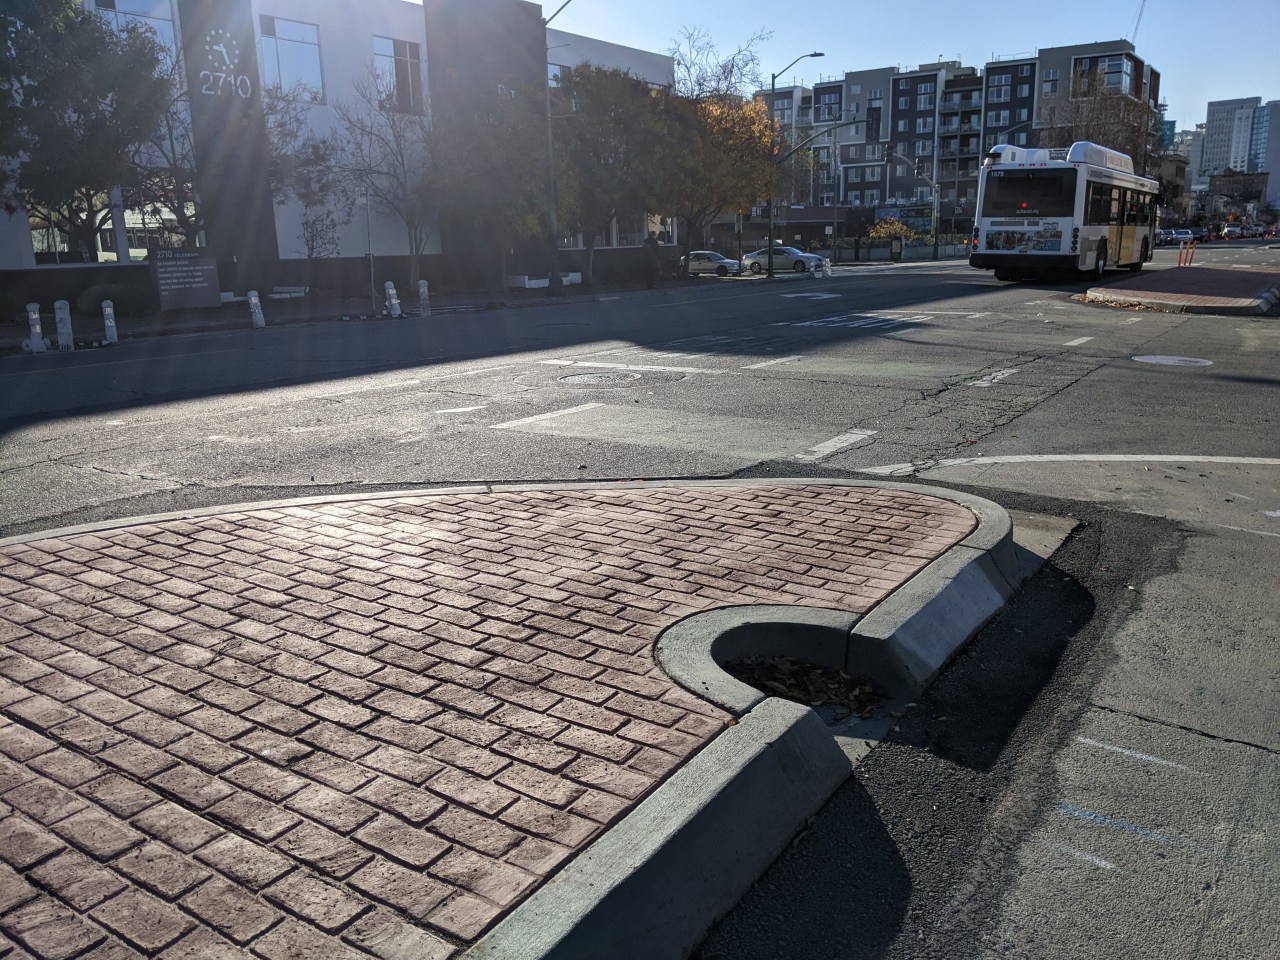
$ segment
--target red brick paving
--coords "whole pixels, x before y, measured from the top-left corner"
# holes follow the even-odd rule
[[[701,610],[742,604],[803,604],[863,612],[975,527],[974,515],[955,503],[904,491],[816,486],[659,487],[423,496],[259,509],[16,544],[0,551],[0,956],[14,943],[40,957],[289,957],[447,957],[476,938],[721,730],[729,716],[671,683],[653,659],[653,644],[666,627]]]
[[[1194,265],[1190,267],[1141,272],[1098,288],[1106,296],[1122,301],[1125,294],[1138,297],[1145,301],[1157,301],[1172,304],[1207,307],[1247,307],[1273,289],[1280,286],[1280,270],[1267,266],[1227,267],[1204,265]]]

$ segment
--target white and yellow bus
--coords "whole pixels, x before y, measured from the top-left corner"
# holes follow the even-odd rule
[[[1074,271],[1098,279],[1109,266],[1140,270],[1153,254],[1157,229],[1157,182],[1134,174],[1132,160],[1126,155],[1089,142],[1077,142],[1068,148],[1049,149],[999,145],[988,152],[979,176],[977,205],[970,266],[994,270],[997,280],[1015,280],[1022,277]]]

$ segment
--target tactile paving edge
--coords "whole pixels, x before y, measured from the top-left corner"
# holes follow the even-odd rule
[[[739,719],[462,955],[467,960],[656,960],[687,957],[718,918],[725,915],[852,772],[852,763],[818,715],[809,708],[765,695],[725,673],[720,664],[740,656],[787,654],[870,677],[896,698],[918,693],[1007,601],[1032,569],[1019,558],[1008,513],[992,501],[934,487],[878,481],[770,480],[768,484],[799,483],[902,490],[961,503],[977,516],[978,527],[865,615],[800,606],[743,606],[700,613],[668,629],[659,640],[656,654],[664,668],[680,685],[733,713]]]

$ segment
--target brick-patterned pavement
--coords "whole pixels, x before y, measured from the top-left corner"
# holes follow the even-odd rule
[[[1267,266],[1250,266],[1228,267],[1204,265],[1194,265],[1189,267],[1140,272],[1093,289],[1100,297],[1123,301],[1127,295],[1145,302],[1187,307],[1239,309],[1249,306],[1280,285],[1280,270]]]
[[[744,604],[802,604],[863,612],[976,527],[973,513],[952,502],[904,491],[834,486],[690,486],[406,496],[315,505],[273,506],[12,545],[0,553],[0,956],[190,958],[449,957],[483,932],[721,730],[729,717],[673,684],[654,662],[653,645],[664,628],[700,610]]]

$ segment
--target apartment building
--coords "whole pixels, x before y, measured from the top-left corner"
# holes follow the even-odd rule
[[[996,144],[1035,145],[1038,130],[1065,121],[1072,101],[1100,88],[1116,91],[1156,110],[1159,103],[1160,72],[1137,55],[1132,42],[1116,41],[1046,48],[1031,54],[995,58],[979,69],[948,60],[906,69],[896,66],[846,72],[842,77],[819,80],[812,87],[790,86],[776,91],[772,112],[788,142],[797,145],[813,135],[815,181],[805,197],[795,190],[789,198],[791,221],[833,222],[820,208],[836,206],[873,211],[875,217],[894,215],[923,232],[931,229],[933,190],[930,179],[938,184],[938,220],[942,232],[966,233],[971,225],[978,173],[984,153]]]

